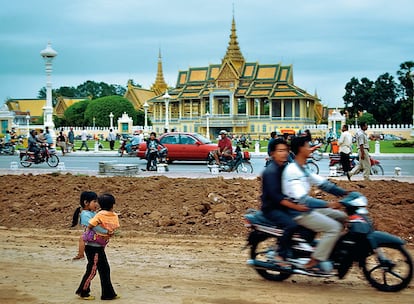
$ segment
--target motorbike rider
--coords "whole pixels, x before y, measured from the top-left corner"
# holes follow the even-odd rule
[[[132,149],[136,149],[141,142],[142,140],[141,136],[139,131],[135,131],[130,143],[129,143],[125,146],[127,153],[131,152]]]
[[[225,130],[221,130],[219,134],[221,138],[220,139],[218,143],[218,149],[215,151],[214,156],[215,160],[218,165],[220,165],[220,158],[222,157],[226,159],[233,159],[232,152],[233,154],[232,144],[231,140],[227,137],[227,131]]]
[[[159,147],[164,148],[164,147],[159,141],[156,137],[156,133],[151,131],[150,136],[147,140],[147,148],[146,155],[147,161],[146,170],[148,171],[150,170],[152,161],[156,158]]]
[[[292,237],[295,232],[301,231],[303,236],[309,240],[313,238],[314,234],[310,231],[304,231],[303,227],[298,225],[287,211],[290,208],[302,212],[310,211],[308,207],[300,204],[296,204],[289,200],[282,192],[281,178],[283,170],[287,164],[289,152],[289,147],[286,141],[282,138],[274,138],[269,144],[269,151],[271,160],[262,175],[262,189],[261,202],[262,200],[261,210],[264,216],[275,225],[284,230],[283,237],[279,238],[278,251],[279,257],[275,257],[275,261],[284,261],[288,256]]]
[[[312,270],[317,267],[320,262],[327,261],[343,228],[343,224],[347,217],[345,213],[336,209],[340,209],[341,205],[338,201],[328,202],[308,196],[312,185],[317,185],[320,189],[336,196],[345,196],[348,192],[332,183],[326,179],[309,171],[306,166],[306,161],[312,151],[307,137],[298,136],[292,139],[291,144],[291,149],[295,156],[295,161],[288,164],[282,174],[282,191],[289,199],[298,204],[307,206],[310,210],[308,211],[300,211],[290,208],[288,211],[297,223],[322,235],[312,255],[311,260],[303,266],[307,270]]]
[[[42,143],[41,142],[37,137],[37,132],[34,130],[30,130],[30,135],[28,138],[28,151],[33,152],[35,157],[35,161],[38,161],[39,159],[40,147],[38,146]]]

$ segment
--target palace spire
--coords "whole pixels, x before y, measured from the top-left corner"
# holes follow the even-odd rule
[[[157,96],[163,93],[164,93],[168,86],[164,79],[163,72],[162,63],[161,50],[159,50],[158,63],[156,79],[154,84],[152,85],[151,90],[155,92]]]
[[[241,70],[245,62],[245,60],[241,52],[237,39],[236,30],[236,26],[234,16],[233,16],[231,29],[230,40],[228,46],[227,51],[222,61],[223,64],[226,61],[231,63],[238,72],[241,73]]]

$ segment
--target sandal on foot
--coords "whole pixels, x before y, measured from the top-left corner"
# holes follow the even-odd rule
[[[76,255],[76,256],[71,259],[74,260],[78,260],[86,258],[84,256]]]
[[[80,296],[81,299],[86,300],[95,300],[95,297],[90,295],[88,296]]]

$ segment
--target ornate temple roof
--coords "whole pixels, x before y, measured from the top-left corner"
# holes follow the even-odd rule
[[[227,50],[221,64],[212,64],[206,67],[192,67],[185,71],[179,71],[175,89],[170,90],[171,100],[184,99],[199,99],[208,95],[211,88],[223,88],[227,89],[232,88],[235,92],[235,97],[254,98],[265,98],[274,99],[281,98],[285,99],[294,98],[301,98],[318,99],[310,94],[294,85],[293,78],[293,69],[292,65],[284,66],[280,64],[261,64],[257,62],[246,62],[241,52],[237,39],[235,21],[233,16],[230,38]],[[165,93],[162,91],[150,101],[157,102],[163,101],[162,96]]]

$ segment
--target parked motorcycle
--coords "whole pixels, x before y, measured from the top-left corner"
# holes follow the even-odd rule
[[[207,161],[207,166],[211,173],[213,166],[218,166],[218,171],[221,172],[232,172],[236,171],[238,173],[253,173],[253,167],[250,161],[250,153],[247,151],[242,151],[239,145],[237,145],[235,151],[235,155],[233,159],[227,159],[222,157],[220,160],[220,164],[218,165],[216,163],[214,156],[215,151],[211,151],[208,156]]]
[[[342,166],[340,159],[340,154],[329,154],[329,160],[330,158],[329,167],[336,167],[336,170],[337,174],[342,175],[344,174]],[[370,156],[371,170],[371,175],[384,175],[384,170],[379,161],[371,157]],[[359,156],[350,155],[350,169],[352,170],[359,162]]]
[[[0,144],[0,154],[13,155],[15,154],[15,146],[14,144],[10,142],[11,143],[5,143]]]
[[[277,249],[277,241],[284,231],[268,222],[260,211],[250,210],[245,214],[246,226],[252,229],[248,237],[248,247],[250,247],[250,258],[247,263],[255,269],[259,275],[268,280],[275,281],[283,281],[295,274],[324,278],[336,276],[341,279],[345,277],[355,261],[361,269],[366,280],[375,288],[381,291],[392,292],[400,291],[408,286],[413,276],[413,263],[410,255],[404,246],[405,242],[401,239],[389,233],[374,230],[372,222],[368,215],[367,204],[367,199],[359,193],[353,192],[340,201],[349,217],[346,230],[336,244],[330,256],[330,262],[324,262],[324,269],[330,273],[306,270],[302,267],[309,261],[314,249],[313,244],[308,243],[297,234],[292,238],[291,257],[285,261],[290,266],[282,265],[273,258]]]
[[[156,157],[151,160],[151,165],[150,163],[149,171],[157,171],[158,169],[158,165],[161,164],[165,167],[165,171],[169,171],[168,164],[168,149],[165,147],[164,147],[154,152],[151,153],[156,153]]]
[[[31,152],[26,149],[19,149],[20,164],[24,167],[29,167],[33,164],[39,164],[45,162],[51,167],[57,167],[59,163],[59,159],[57,155],[56,154],[56,150],[54,149],[49,149],[46,144],[45,146],[42,146],[37,158],[35,157],[35,153]]]

